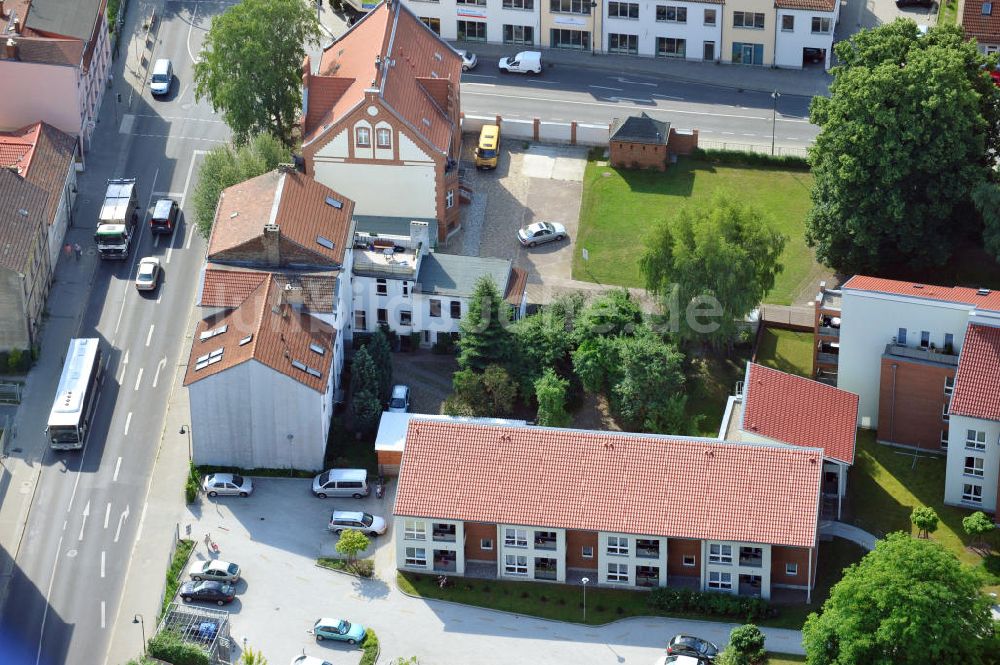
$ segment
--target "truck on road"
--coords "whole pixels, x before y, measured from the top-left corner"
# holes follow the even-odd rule
[[[126,179],[109,179],[105,197],[99,216],[95,240],[100,258],[122,260],[127,259],[133,237],[137,228],[138,216],[138,202],[136,178]]]

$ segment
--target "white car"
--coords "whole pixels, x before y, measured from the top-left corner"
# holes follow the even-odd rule
[[[304,654],[297,656],[291,661],[291,665],[333,665],[329,662],[316,657],[308,656]]]
[[[189,575],[192,580],[197,581],[207,580],[214,581],[235,583],[239,581],[241,573],[238,564],[217,560],[195,562],[192,566]]]
[[[552,241],[559,241],[564,239],[568,236],[564,225],[558,223],[542,221],[534,223],[520,229],[517,234],[518,239],[521,244],[525,246],[531,247]]]
[[[398,384],[393,387],[390,399],[388,405],[388,411],[394,413],[404,413],[408,411],[410,402],[409,397],[409,389],[407,385]]]
[[[203,483],[203,489],[209,497],[214,497],[220,495],[237,495],[243,497],[249,496],[253,491],[253,484],[250,478],[232,474],[216,473],[207,475]]]
[[[154,257],[146,257],[140,260],[135,281],[136,288],[140,291],[147,291],[154,290],[158,285],[162,271],[159,259]]]
[[[462,71],[465,72],[476,68],[478,61],[476,54],[463,49],[457,49],[457,51],[462,58]]]

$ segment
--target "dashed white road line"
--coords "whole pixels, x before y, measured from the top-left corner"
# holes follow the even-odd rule
[[[104,629],[106,628],[106,601],[101,600],[101,628]]]
[[[218,143],[228,143],[228,139],[221,139],[201,137],[178,136],[167,134],[159,134],[137,133],[133,136],[141,137],[156,138],[192,141],[202,141]]]
[[[109,521],[111,508],[111,502],[108,502],[106,508],[105,516],[104,521],[104,526],[103,524],[104,529],[107,529],[109,525]]]
[[[148,347],[150,346],[151,340],[153,333],[155,325],[156,324],[151,324],[148,332],[146,341],[145,346]]]
[[[138,391],[141,381],[143,373],[143,368],[140,368],[138,372],[137,377],[134,388],[134,391]]]
[[[604,90],[617,91],[623,91],[622,88],[603,86],[595,85],[589,85],[588,88],[600,89]]]
[[[130,423],[132,415],[131,411],[127,413],[126,422],[124,428],[124,436],[127,436],[129,431]]]
[[[102,550],[101,555],[100,574],[101,578],[106,578],[106,551]]]
[[[113,476],[113,482],[117,482],[119,474],[122,461],[122,457],[119,456],[116,462],[115,469]],[[110,510],[110,501],[108,507]]]

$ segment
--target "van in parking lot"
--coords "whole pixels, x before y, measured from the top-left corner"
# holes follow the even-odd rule
[[[494,169],[497,167],[498,159],[500,129],[498,125],[488,124],[482,127],[480,134],[479,142],[474,154],[476,167],[481,169],[484,168]]]
[[[361,498],[369,495],[370,491],[367,481],[367,471],[363,469],[330,469],[315,477],[312,484],[312,491],[318,498],[337,497],[346,497]]]

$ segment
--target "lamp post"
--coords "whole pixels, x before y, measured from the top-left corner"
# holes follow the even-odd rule
[[[187,434],[189,446],[189,461],[193,459],[193,447],[191,429],[190,425],[182,425],[179,430],[179,434],[183,435]]]
[[[583,592],[583,622],[586,623],[586,587],[590,580],[586,577],[583,577],[581,580]]]
[[[147,654],[146,649],[146,641],[144,627],[144,620],[141,614],[135,614],[132,621],[133,624],[138,624],[140,625],[142,640],[142,651],[144,658]]]
[[[591,35],[591,55],[594,56],[595,52],[597,29],[597,13],[596,9],[599,3],[595,0],[591,0],[590,5],[591,10],[592,26],[593,29]]]
[[[776,106],[777,100],[780,96],[779,92],[776,90],[771,93],[772,101],[772,132],[771,155],[774,156],[775,152],[775,140],[776,118]]]

